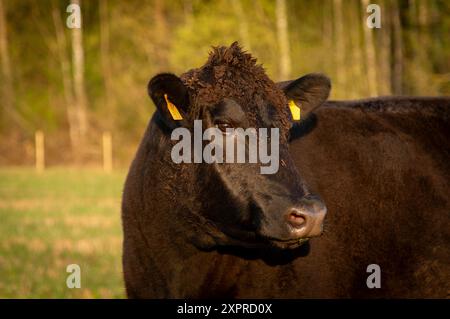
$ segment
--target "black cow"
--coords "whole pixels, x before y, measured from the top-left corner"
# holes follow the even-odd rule
[[[325,291],[315,288],[313,296],[342,297],[369,297],[446,298],[450,290],[449,280],[450,268],[450,198],[450,97],[388,97],[346,102],[326,102],[302,123],[296,124],[290,149],[294,161],[311,188],[321,195],[329,210],[326,226],[327,232],[319,239],[311,242],[311,253],[305,260],[314,265],[320,265],[322,280],[333,286]],[[368,289],[366,285],[368,264],[378,264],[381,270],[381,289]]]
[[[330,81],[323,75],[311,74],[294,81],[275,84],[265,74],[263,69],[235,43],[228,48],[215,48],[204,66],[186,73],[179,78],[171,74],[160,74],[149,82],[149,94],[157,106],[129,172],[124,191],[122,215],[124,234],[123,265],[127,295],[133,298],[190,297],[291,297],[445,297],[448,290],[448,238],[449,186],[448,99],[432,99],[374,100],[350,103],[324,103],[330,91]],[[170,139],[174,128],[183,127],[192,131],[194,119],[201,119],[206,127],[218,127],[225,135],[230,127],[280,128],[280,164],[277,173],[266,176],[260,173],[261,163],[224,164],[174,163],[170,152],[176,142]],[[370,264],[378,264],[381,270],[381,288],[369,289],[365,281],[369,275],[366,270]],[[292,121],[288,106],[289,99],[300,105],[303,119],[291,129]],[[321,234],[327,207],[329,212],[324,236],[308,240]]]

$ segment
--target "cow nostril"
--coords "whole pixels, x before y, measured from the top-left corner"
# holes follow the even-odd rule
[[[290,211],[287,216],[288,221],[292,226],[296,227],[300,227],[305,225],[306,223],[306,216],[297,210],[294,209]]]

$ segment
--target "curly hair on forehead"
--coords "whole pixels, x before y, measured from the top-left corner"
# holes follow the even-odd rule
[[[238,42],[234,42],[228,47],[221,46],[213,48],[206,63],[202,67],[191,70],[181,75],[181,79],[188,88],[191,96],[192,105],[190,111],[192,117],[199,118],[203,107],[215,104],[227,97],[234,99],[242,106],[247,113],[249,120],[255,124],[257,120],[257,115],[263,107],[269,103],[274,106],[277,111],[277,121],[281,129],[287,129],[290,125],[289,115],[288,111],[286,98],[283,93],[276,85],[266,74],[264,69],[252,55],[243,51]]]

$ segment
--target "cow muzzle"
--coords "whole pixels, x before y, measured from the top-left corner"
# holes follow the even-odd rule
[[[287,210],[284,216],[289,232],[289,240],[293,240],[303,238],[308,238],[320,236],[322,234],[324,221],[327,211],[326,207],[322,200],[321,200],[316,197],[305,197],[296,205]]]

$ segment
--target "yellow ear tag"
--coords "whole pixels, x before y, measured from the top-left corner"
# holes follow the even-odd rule
[[[164,93],[164,97],[169,111],[174,121],[175,120],[182,120],[182,117],[179,111],[175,105],[169,101],[169,100],[166,93],[165,95]]]
[[[300,107],[296,105],[296,103],[292,100],[289,101],[289,107],[294,121],[299,121],[301,116],[301,112]]]

